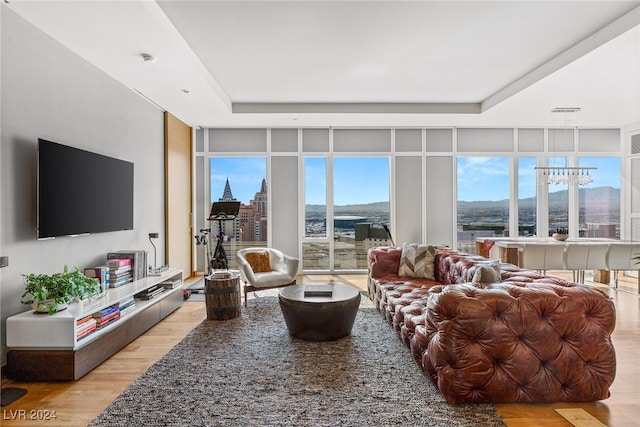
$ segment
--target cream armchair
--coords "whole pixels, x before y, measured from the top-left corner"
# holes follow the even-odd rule
[[[245,307],[247,307],[247,293],[267,289],[278,288],[296,284],[296,277],[298,270],[299,260],[284,254],[280,251],[272,248],[263,248],[255,247],[238,250],[236,255],[238,263],[240,275],[244,285],[243,287]]]

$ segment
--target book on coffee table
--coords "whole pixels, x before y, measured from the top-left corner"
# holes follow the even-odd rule
[[[304,297],[330,297],[333,295],[333,291],[330,285],[306,285],[304,291]]]

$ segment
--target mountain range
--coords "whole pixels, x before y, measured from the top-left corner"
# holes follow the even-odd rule
[[[579,188],[579,198],[580,208],[601,204],[603,206],[619,205],[620,201],[620,189],[609,186],[600,186],[602,187],[584,188]],[[335,206],[334,213],[372,212],[389,211],[389,202],[376,202],[365,204],[355,204]],[[494,209],[509,209],[509,199],[505,199],[494,201],[458,201],[458,210],[471,209],[491,210]],[[568,189],[549,193],[549,209],[560,209],[564,206],[567,206],[568,194]],[[536,197],[519,199],[519,209],[536,209]],[[326,211],[325,205],[315,205],[306,205],[306,211],[321,213]]]
[[[607,206],[619,206],[620,200],[620,189],[614,188],[610,186],[601,186],[603,187],[585,188],[579,188],[579,208],[596,205]],[[491,209],[509,209],[509,199],[494,201],[458,201],[458,210],[469,209],[480,209],[484,210]],[[567,206],[568,200],[568,189],[549,193],[549,208],[552,210],[561,209]],[[536,197],[519,199],[518,205],[520,209],[536,210]]]
[[[365,212],[370,212],[374,211],[377,212],[389,212],[389,202],[372,202],[374,203],[362,204],[355,204],[335,206],[334,209],[334,213],[342,213]],[[325,205],[320,205],[315,204],[311,205],[306,205],[306,212],[313,213],[324,213],[326,209]]]

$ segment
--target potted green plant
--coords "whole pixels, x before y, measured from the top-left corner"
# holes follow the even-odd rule
[[[35,311],[48,313],[52,315],[65,308],[70,303],[93,297],[100,294],[100,285],[94,278],[90,278],[86,276],[76,268],[71,272],[66,265],[63,272],[51,274],[27,274],[23,275],[25,283],[25,290],[21,298],[21,303],[32,305]],[[31,296],[29,300],[24,300],[27,295]]]
[[[557,228],[555,232],[551,235],[555,240],[562,241],[566,240],[568,237],[568,230],[565,228]]]

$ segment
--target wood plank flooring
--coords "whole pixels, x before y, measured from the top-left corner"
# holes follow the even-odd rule
[[[2,408],[0,424],[4,426],[85,426],[151,365],[175,345],[194,327],[207,317],[204,302],[185,302],[182,307],[80,380],[73,382],[37,382],[27,383],[11,382],[3,378],[2,387],[21,387],[28,390],[26,395],[13,403]],[[617,325],[613,337],[618,363],[617,377],[611,389],[611,398],[602,401],[574,404],[496,404],[497,409],[510,427],[533,426],[572,426],[556,412],[555,408],[581,408],[609,427],[622,426],[640,426],[640,296],[631,293],[614,290],[603,286],[613,299],[617,308]],[[352,284],[366,291],[366,275],[301,276],[299,282],[324,282],[332,280]],[[39,419],[55,411],[56,419]],[[626,284],[632,288],[636,285],[634,281]]]

